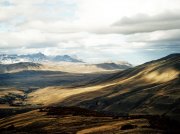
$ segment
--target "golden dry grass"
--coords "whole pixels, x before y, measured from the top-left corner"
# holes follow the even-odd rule
[[[105,117],[85,116],[79,116],[65,115],[63,116],[49,115],[48,116],[46,112],[41,112],[38,110],[35,110],[17,115],[11,117],[5,118],[0,119],[0,128],[1,134],[6,133],[8,132],[17,134],[21,132],[36,133],[55,133],[59,132],[64,133],[69,133],[86,134],[113,133],[125,133],[134,130],[133,132],[137,133],[137,134],[141,131],[143,131],[148,132],[154,130],[150,128],[143,128],[141,127],[146,126],[148,127],[150,125],[148,120],[143,118],[141,119],[114,119],[111,117]],[[134,128],[126,130],[121,130],[121,127],[127,124],[136,125],[136,128]],[[15,127],[16,131],[7,128],[13,125]],[[7,131],[1,131],[2,127],[3,128]]]
[[[49,64],[44,63],[41,69],[42,70],[57,71],[67,72],[72,73],[91,73],[95,72],[108,71],[102,68],[100,68],[92,64],[91,66],[91,64],[75,63],[58,63],[60,64],[56,63],[57,64],[53,63],[49,63],[51,64],[47,63]]]
[[[100,91],[103,95],[107,89],[109,89],[109,93],[117,87],[123,84],[123,88],[119,88],[122,89],[112,94],[110,94],[106,97],[112,98],[118,96],[128,93],[133,92],[135,86],[136,87],[142,87],[153,84],[161,86],[160,85],[164,83],[164,84],[179,77],[180,73],[180,71],[168,66],[166,67],[164,62],[162,63],[157,62],[150,64],[144,68],[130,76],[130,77],[121,77],[113,79],[108,79],[110,80],[105,83],[101,83],[97,85],[91,85],[87,87],[64,88],[56,86],[49,87],[43,88],[29,94],[27,102],[31,104],[38,104],[49,105],[59,103],[69,98],[71,99],[71,96],[75,96],[83,94],[87,94],[93,93],[95,97],[97,92],[97,95]],[[154,87],[151,89],[151,87],[142,89],[142,92],[145,92],[146,95],[147,90],[151,90],[155,89],[159,87],[157,86],[158,87]],[[127,76],[130,75],[128,73],[127,71]],[[82,102],[86,100],[81,100]],[[82,67],[78,68],[81,69],[81,68]],[[101,94],[98,95],[101,96]]]
[[[10,88],[6,89],[0,89],[0,97],[3,97],[7,95],[11,94],[24,95],[24,92],[19,90],[15,88]]]
[[[131,119],[129,120],[123,120],[119,121],[109,122],[104,125],[99,126],[85,129],[77,132],[77,134],[83,134],[98,133],[108,132],[113,132],[122,131],[120,130],[123,125],[126,124],[132,124],[137,125],[137,123],[139,127],[144,126],[148,126],[149,124],[147,120],[145,119],[135,119],[131,120]]]
[[[102,85],[86,87],[79,88],[67,89],[59,87],[51,87],[43,88],[31,93],[28,95],[28,99],[27,102],[31,104],[40,104],[47,105],[54,104],[60,102],[73,95],[79,95],[77,94],[87,93],[99,90],[107,86],[109,86],[113,84],[109,84],[107,85]]]

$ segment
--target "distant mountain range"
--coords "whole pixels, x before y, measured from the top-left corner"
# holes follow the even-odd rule
[[[130,63],[124,61],[116,62],[118,63],[112,62],[107,62],[95,64],[92,64],[86,63],[81,60],[80,60],[77,58],[72,57],[68,55],[64,55],[50,56],[45,55],[41,53],[37,53],[33,54],[22,55],[12,54],[0,54],[0,71],[1,73],[6,72],[10,72],[26,70],[31,70],[48,69],[50,68],[46,66],[49,66],[54,65],[53,69],[63,71],[75,70],[91,72],[110,70],[124,70],[133,67]],[[77,66],[76,63],[79,63]],[[12,64],[13,65],[8,65],[8,64]],[[37,67],[36,65],[37,62]]]
[[[76,62],[80,63],[84,62],[80,60],[72,57],[68,55],[59,55],[52,57],[54,56],[48,56],[41,53],[37,53],[33,54],[22,55],[12,54],[1,54],[0,57],[0,63],[3,64],[10,64],[22,62],[32,62],[39,63],[48,61],[53,62]]]

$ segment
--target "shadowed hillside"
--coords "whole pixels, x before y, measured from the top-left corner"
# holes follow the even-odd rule
[[[152,61],[139,66],[122,71],[85,74],[75,73],[68,73],[56,71],[36,71],[30,70],[7,74],[1,74],[2,81],[1,79],[0,113],[4,118],[0,118],[0,133],[48,133],[76,133],[81,134],[90,133],[94,134],[105,133],[155,133],[179,133],[180,109],[180,54],[173,54],[158,60]]]
[[[178,133],[180,125],[179,122],[172,120],[167,117],[153,116],[128,116],[120,117],[112,115],[108,115],[101,113],[88,110],[76,107],[46,107],[37,109],[26,112],[9,117],[0,119],[0,134],[8,134],[12,133],[17,134],[21,133],[30,134],[49,133],[72,134],[100,134],[98,133],[104,134],[111,133],[122,134],[131,133],[136,134],[143,133],[141,134],[152,133],[156,133],[160,134],[167,133]]]
[[[122,70],[127,69],[131,67],[132,67],[132,65],[128,63],[124,62],[126,63],[116,64],[118,63],[110,63],[112,62],[108,63],[95,64],[97,67],[102,68],[107,70],[111,70],[118,69],[116,70],[121,69]]]
[[[59,87],[51,87],[43,88],[29,94],[28,103],[36,104],[53,105],[51,104],[70,106],[78,106],[83,107],[94,110],[101,111],[107,111],[116,113],[121,114],[153,114],[168,115],[173,116],[179,118],[179,114],[180,94],[179,90],[180,86],[180,80],[179,76],[180,72],[180,54],[173,54],[161,59],[150,62],[115,74],[103,80],[104,81],[99,83],[101,84],[84,87],[63,88]]]
[[[0,74],[5,73],[10,73],[17,72],[25,70],[37,70],[41,68],[43,66],[41,64],[29,62],[19,62],[21,63],[11,64],[0,64]]]

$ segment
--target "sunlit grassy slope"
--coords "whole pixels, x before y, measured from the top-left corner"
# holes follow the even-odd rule
[[[158,133],[179,133],[180,109],[180,54],[173,54],[161,59],[119,72],[94,74],[72,74],[55,71],[26,71],[10,74],[0,75],[3,80],[0,84],[1,86],[0,98],[2,103],[0,109],[1,118],[0,119],[0,133],[5,134],[17,134],[21,133],[25,134],[34,133],[60,133],[65,134],[69,133],[86,134],[100,134],[98,133],[106,134],[113,133],[120,134],[131,133],[135,134]],[[67,82],[64,86],[59,82],[63,80]],[[24,91],[19,89],[24,87],[28,89]],[[21,105],[13,105],[14,101]],[[31,90],[27,87],[32,87],[36,87]],[[11,107],[8,107],[7,103],[11,104]],[[9,87],[7,86],[8,82],[11,83]],[[14,85],[17,88],[10,88]],[[60,106],[67,106],[65,107],[58,107]]]
[[[180,97],[180,77],[179,79],[180,71],[180,54],[173,54],[161,59],[147,63],[115,74],[107,79],[104,80],[97,84],[93,84],[86,86],[78,87],[64,88],[56,86],[55,87],[51,86],[51,87],[42,88],[33,92],[28,95],[27,103],[31,104],[52,105],[78,106],[100,111],[108,111],[118,113],[143,114],[166,114],[174,116],[179,115],[180,103],[179,101]]]

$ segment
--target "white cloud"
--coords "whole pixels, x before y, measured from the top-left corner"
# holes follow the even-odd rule
[[[0,52],[7,53],[25,53],[42,51],[47,54],[74,54],[87,60],[95,60],[105,59],[110,56],[113,59],[117,59],[124,55],[133,55],[134,53],[156,50],[160,51],[164,49],[169,52],[174,50],[171,46],[175,47],[177,52],[179,50],[180,22],[180,13],[179,15],[180,7],[180,0],[150,0],[152,1],[144,0],[2,0],[0,3]]]
[[[153,43],[151,42],[156,42],[160,43],[161,42],[165,42],[180,41],[179,36],[180,38],[180,29],[175,29],[171,30],[163,30],[151,32],[145,33],[138,33],[130,35],[126,35],[125,38],[126,36],[126,41],[131,42],[144,42],[149,43],[149,42]]]

